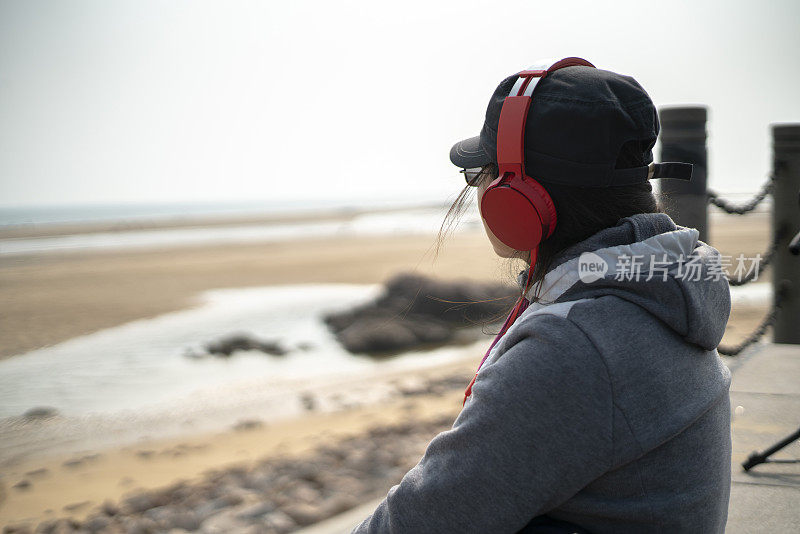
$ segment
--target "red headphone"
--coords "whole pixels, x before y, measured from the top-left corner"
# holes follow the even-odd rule
[[[557,61],[536,65],[518,74],[518,78],[502,105],[499,121],[497,141],[497,156],[499,167],[499,177],[491,183],[482,196],[480,207],[482,217],[494,235],[502,242],[515,250],[531,252],[530,264],[525,285],[525,292],[529,289],[539,244],[553,233],[557,222],[556,209],[550,196],[541,184],[525,174],[524,153],[524,134],[527,115],[533,91],[539,80],[551,72],[569,66],[585,66],[596,68],[593,64],[582,58],[570,57]],[[486,353],[478,368],[482,366],[494,346],[527,307],[528,301],[524,296],[519,299]],[[464,404],[470,395],[477,376],[477,372],[465,391]]]
[[[557,222],[555,206],[547,191],[533,178],[526,175],[524,159],[524,134],[527,115],[533,91],[539,80],[558,69],[571,66],[596,67],[583,58],[569,57],[557,61],[534,66],[519,73],[518,78],[502,105],[499,121],[497,140],[497,156],[499,167],[499,177],[493,181],[484,193],[480,205],[481,215],[493,234],[503,243],[516,250],[531,251],[531,263],[535,263],[535,255],[539,244],[553,233]]]

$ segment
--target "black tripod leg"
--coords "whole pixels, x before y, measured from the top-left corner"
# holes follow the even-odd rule
[[[763,453],[753,452],[742,465],[745,471],[749,471],[753,467],[759,464],[766,462],[768,457],[794,441],[800,439],[800,427],[798,430],[764,451]]]

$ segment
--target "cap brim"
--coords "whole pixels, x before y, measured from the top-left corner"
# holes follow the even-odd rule
[[[458,167],[463,168],[475,168],[484,166],[492,162],[491,158],[483,150],[480,145],[480,137],[476,136],[471,138],[460,141],[451,147],[450,156],[451,162]]]

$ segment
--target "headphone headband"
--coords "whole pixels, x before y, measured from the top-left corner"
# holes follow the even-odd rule
[[[498,126],[497,143],[497,156],[500,175],[508,173],[525,177],[524,136],[526,120],[533,92],[539,81],[550,73],[562,68],[572,66],[587,66],[596,68],[593,64],[583,58],[570,57],[562,59],[551,59],[543,60],[518,73],[518,77],[504,101]],[[600,187],[637,184],[652,179],[670,178],[690,181],[693,168],[691,164],[679,162],[663,162],[633,168],[619,169],[611,168],[602,170],[594,169],[574,169],[574,176],[564,176],[561,183],[580,186],[590,180],[601,180]],[[539,165],[545,164],[540,161]]]
[[[574,57],[569,57],[562,59],[549,59],[541,60],[527,69],[518,73],[518,78],[508,95],[511,96],[531,96],[533,91],[540,78],[544,78],[548,72],[553,72],[558,69],[570,66],[587,66],[597,68],[585,59]]]
[[[497,148],[498,165],[500,176],[510,173],[521,177],[525,175],[524,148],[524,136],[526,120],[533,92],[539,81],[549,73],[568,66],[587,66],[595,68],[593,64],[583,58],[569,57],[564,59],[552,60],[544,60],[518,73],[518,78],[512,87],[502,106],[498,127]]]

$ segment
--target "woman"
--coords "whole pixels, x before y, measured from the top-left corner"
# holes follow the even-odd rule
[[[476,187],[488,236],[499,256],[527,258],[531,266],[520,275],[521,298],[479,369],[453,427],[432,439],[423,457],[354,533],[526,532],[724,532],[730,487],[730,452],[729,373],[716,352],[730,312],[730,292],[715,249],[698,240],[697,230],[678,226],[658,208],[647,178],[680,171],[679,166],[652,164],[652,149],[659,131],[658,117],[651,99],[633,78],[579,63],[554,69],[533,69],[503,80],[490,101],[481,135],[455,144],[450,159],[465,170],[469,187]],[[519,95],[527,75],[538,78],[520,128],[524,136],[520,167],[526,183],[537,181],[548,200],[540,211],[527,212],[527,205],[493,204],[487,200],[516,176],[509,168],[509,145],[507,97]],[[495,219],[520,210],[537,218],[529,231],[525,220],[516,220],[510,229]],[[511,244],[537,231],[541,240],[530,250]]]

